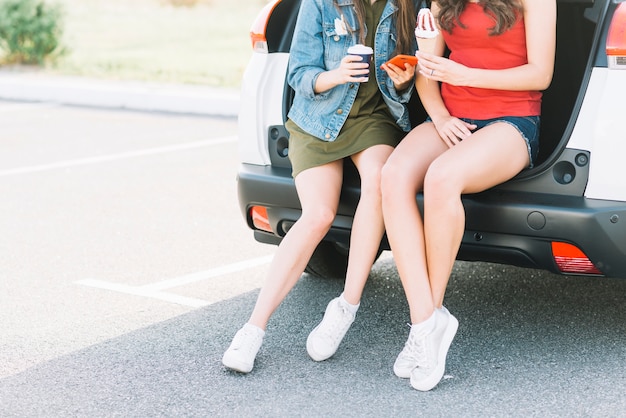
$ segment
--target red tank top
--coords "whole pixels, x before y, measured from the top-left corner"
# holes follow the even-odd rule
[[[486,14],[480,4],[468,2],[459,19],[464,27],[458,25],[454,27],[452,33],[442,32],[445,41],[451,52],[449,58],[454,61],[472,68],[495,69],[503,69],[528,64],[524,22],[521,16],[513,27],[499,35],[488,35],[495,23],[492,17]],[[514,91],[455,86],[443,83],[441,89],[445,105],[452,116],[474,119],[488,119],[505,116],[540,116],[542,92],[536,91]]]

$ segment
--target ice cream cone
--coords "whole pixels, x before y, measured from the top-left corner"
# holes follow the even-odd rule
[[[433,54],[435,50],[436,42],[436,38],[418,38],[420,37],[416,38],[418,46],[418,51],[430,54]]]
[[[423,8],[419,10],[416,23],[415,34],[419,51],[431,54],[434,53],[436,43],[436,39],[439,33],[435,20],[429,8]]]

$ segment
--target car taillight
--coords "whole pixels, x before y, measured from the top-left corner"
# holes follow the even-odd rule
[[[608,67],[611,69],[626,69],[626,3],[622,3],[617,6],[610,25],[606,45],[606,52],[608,60]]]
[[[574,245],[562,242],[552,242],[552,246],[553,256],[558,268],[562,273],[569,274],[602,275],[602,272],[594,266],[594,265],[584,253],[584,252]]]
[[[267,24],[274,9],[281,0],[273,0],[265,6],[262,9],[252,25],[250,32],[250,38],[252,43],[252,47],[255,52],[268,53],[268,48],[266,34]]]
[[[254,206],[250,208],[250,216],[254,227],[260,230],[268,232],[273,232],[271,226],[269,222],[269,218],[267,212],[267,208],[262,206]]]

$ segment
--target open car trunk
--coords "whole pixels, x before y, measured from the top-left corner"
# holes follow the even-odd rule
[[[566,146],[575,117],[578,113],[577,108],[581,103],[580,92],[585,90],[593,60],[591,56],[596,27],[591,9],[595,3],[591,0],[558,0],[557,45],[554,76],[550,87],[544,92],[542,112],[539,153],[535,168],[522,172],[517,179],[521,179],[534,176],[557,158]],[[414,126],[422,122],[427,115],[415,93],[410,104],[411,119]],[[286,84],[283,105],[283,115],[285,122],[289,108],[293,99],[293,90]],[[286,20],[295,25],[296,11],[280,10],[280,18],[285,19],[287,14],[291,16]],[[290,45],[284,42],[284,37],[282,42],[276,45],[276,51],[287,52]]]

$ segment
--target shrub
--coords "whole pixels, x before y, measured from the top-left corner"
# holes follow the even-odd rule
[[[29,64],[42,64],[45,60],[61,53],[60,39],[62,34],[62,11],[60,6],[47,4],[42,0],[0,0],[0,47],[4,52],[4,61],[8,63]]]

